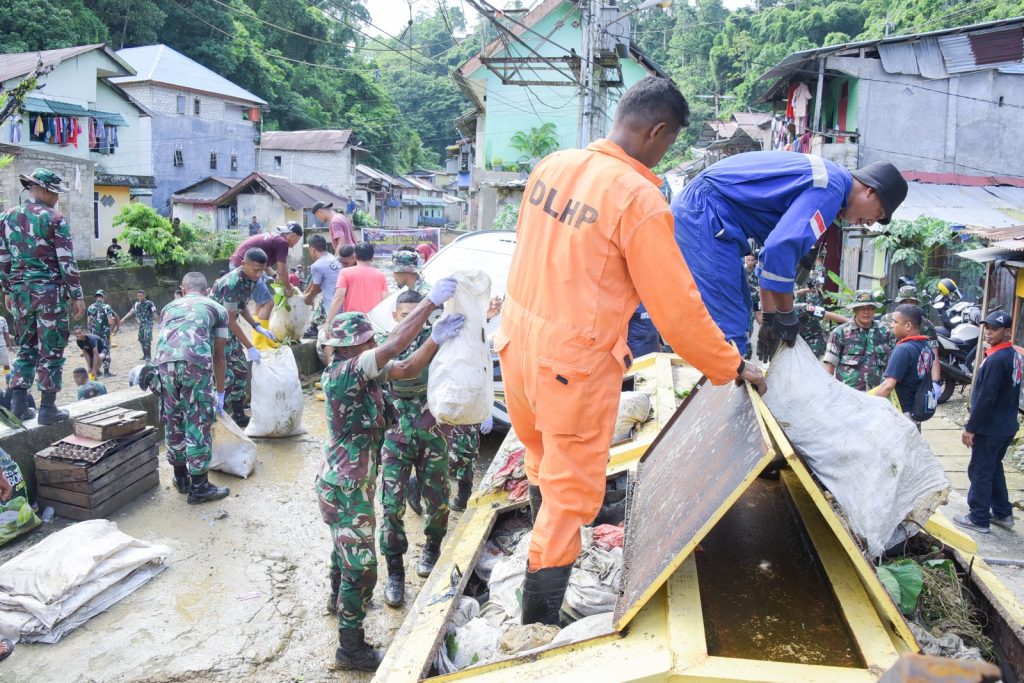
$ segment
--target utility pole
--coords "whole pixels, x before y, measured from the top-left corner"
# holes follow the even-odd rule
[[[716,120],[720,115],[720,102],[723,100],[732,99],[736,99],[736,97],[732,95],[726,95],[716,92],[712,94],[698,95],[694,97],[702,99],[713,99],[715,104],[715,114]]]
[[[583,0],[580,4],[582,19],[582,34],[580,84],[580,113],[578,122],[577,141],[577,147],[582,149],[588,146],[591,141],[591,136],[595,114],[594,109],[594,72],[595,38],[602,29],[599,25],[600,21],[600,0]]]

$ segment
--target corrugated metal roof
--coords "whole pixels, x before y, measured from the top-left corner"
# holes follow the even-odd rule
[[[296,151],[317,151],[328,152],[341,151],[354,142],[351,130],[325,129],[323,130],[277,131],[264,132],[261,136],[260,144],[261,148],[269,150]]]
[[[882,44],[877,47],[885,72],[892,73],[914,75],[920,75],[914,43],[895,43],[893,44]]]
[[[956,256],[980,263],[989,263],[1003,258],[1009,255],[1014,255],[1018,252],[995,246],[981,248],[955,253]]]
[[[330,202],[344,206],[349,200],[324,188],[314,185],[294,183],[283,177],[254,172],[239,182],[215,200],[216,205],[223,205],[228,204],[235,200],[237,196],[249,188],[257,185],[293,210],[309,209],[318,201]]]
[[[928,35],[915,44],[915,53],[919,70],[921,76],[931,79],[943,79],[949,76],[941,50],[939,46],[938,38]]]
[[[165,45],[159,44],[147,46],[121,49],[116,53],[134,68],[136,75],[110,79],[114,82],[120,84],[142,82],[153,82],[180,87],[192,91],[205,92],[245,103],[259,105],[268,104],[265,100],[250,92],[195,61]]]
[[[122,74],[132,74],[132,67],[105,45],[101,43],[51,50],[16,53],[0,54],[0,82],[26,75],[33,71],[40,60],[45,65],[58,65],[63,61],[93,50],[101,49],[123,69]],[[101,78],[113,74],[109,72],[100,73]]]
[[[1007,28],[1002,27],[965,34],[939,37],[938,41],[949,73],[962,73],[982,69],[1009,67],[1022,61],[1020,56],[1024,50],[1024,30],[1019,26]]]
[[[1018,225],[1010,228],[1002,228],[992,229],[976,228],[963,230],[966,233],[979,236],[983,236],[985,239],[998,241],[1005,240],[1024,240],[1024,225]]]
[[[952,224],[975,228],[1008,228],[1024,224],[1024,188],[1015,187],[938,185],[911,181],[908,185],[908,194],[906,199],[894,213],[894,219],[913,220],[924,216],[944,220]]]

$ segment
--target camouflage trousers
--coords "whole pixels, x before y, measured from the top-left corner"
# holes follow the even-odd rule
[[[814,355],[820,359],[824,354],[826,350],[826,338],[823,330],[819,328],[816,330],[808,330],[801,334],[807,343]]]
[[[382,451],[382,501],[383,515],[380,534],[381,552],[386,555],[402,555],[409,549],[403,519],[406,507],[406,494],[411,470],[415,468],[423,502],[424,532],[427,538],[440,542],[446,535],[449,515],[449,494],[447,452],[447,441],[427,408],[425,397],[412,399],[395,398],[394,404],[398,414],[397,423],[386,431]]]
[[[63,354],[69,338],[69,324],[67,304],[61,294],[60,286],[53,283],[29,283],[11,286],[10,295],[15,343],[17,347],[16,357],[12,365],[11,388],[31,389],[33,372],[37,378],[40,391],[46,393],[60,391],[62,386],[62,371],[65,360]]]
[[[164,425],[168,463],[173,466],[187,465],[191,475],[205,474],[208,470],[212,455],[212,441],[211,428],[216,418],[215,405],[215,387],[212,372],[185,361],[171,361],[158,366],[161,391],[161,418]]]
[[[226,360],[225,387],[225,404],[228,405],[238,401],[244,402],[246,397],[246,384],[248,379],[249,367],[245,352],[240,342],[231,334],[228,339],[225,352]]]
[[[340,570],[341,578],[337,607],[338,629],[356,629],[361,627],[366,615],[366,606],[372,595],[377,578],[377,560],[374,543],[374,535],[376,523],[374,503],[377,470],[375,459],[365,480],[343,480],[337,484],[330,483],[318,476],[315,487],[322,518],[328,524],[333,544],[331,567]]]
[[[452,479],[458,481],[471,480],[474,462],[479,452],[480,442],[480,433],[478,425],[460,425],[450,427],[449,440],[449,467]]]
[[[149,359],[151,356],[153,326],[152,324],[146,325],[140,324],[138,330],[138,340],[143,352],[144,358]]]

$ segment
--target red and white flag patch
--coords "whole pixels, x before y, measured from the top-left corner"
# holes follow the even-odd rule
[[[821,214],[820,211],[816,211],[810,220],[810,227],[816,239],[820,238],[824,233],[828,227],[825,223]]]

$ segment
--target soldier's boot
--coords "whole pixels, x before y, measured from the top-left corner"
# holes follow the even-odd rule
[[[329,575],[331,590],[327,606],[328,613],[333,614],[337,614],[337,605],[340,588],[341,578],[341,569],[332,566]]]
[[[388,577],[384,592],[384,601],[387,606],[396,608],[402,606],[404,602],[404,584],[405,576],[403,555],[385,555],[388,572]]]
[[[187,500],[187,504],[199,504],[219,500],[228,496],[230,492],[229,487],[218,487],[209,482],[208,478],[208,474],[202,474],[191,476],[191,486]]]
[[[431,539],[427,539],[422,551],[417,567],[417,575],[421,577],[428,577],[435,565],[440,555],[440,541]]]
[[[240,427],[245,427],[249,424],[250,418],[245,413],[244,401],[238,400],[231,403],[231,419]]]
[[[30,420],[36,416],[35,410],[28,406],[28,390],[23,388],[18,389],[11,389],[11,410],[17,418],[23,421]]]
[[[373,672],[377,670],[382,660],[382,653],[372,648],[366,643],[363,628],[357,629],[339,629],[339,646],[336,651],[336,662],[340,668]]]
[[[415,475],[411,474],[408,481],[407,490],[407,502],[410,509],[417,515],[422,515],[423,512],[421,498],[421,493],[418,481]]]
[[[470,471],[467,477],[458,481],[457,488],[457,493],[455,498],[451,504],[451,510],[460,512],[465,511],[472,493],[472,488],[473,484],[472,477],[472,472]]]
[[[43,392],[39,408],[37,423],[43,425],[50,425],[58,423],[69,418],[69,412],[66,410],[58,409],[55,404],[56,398],[56,392]]]
[[[191,484],[191,480],[187,466],[181,465],[174,465],[174,485],[177,491],[181,494],[187,494],[190,492]]]
[[[530,510],[531,523],[535,524],[542,502],[542,496],[540,486],[528,485],[528,492]]]
[[[543,568],[533,572],[528,569],[522,587],[522,625],[538,623],[558,626],[560,610],[569,581],[572,564],[560,567]]]

